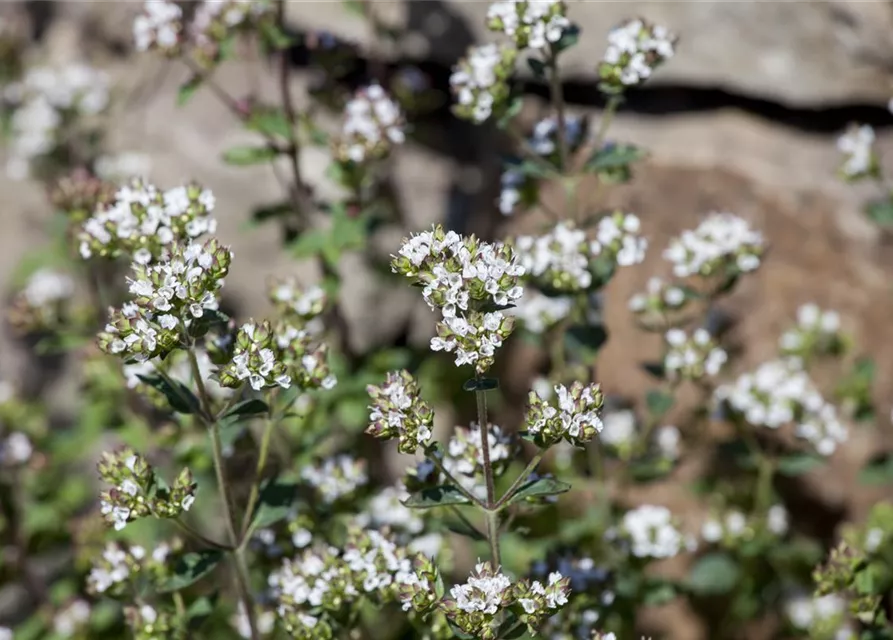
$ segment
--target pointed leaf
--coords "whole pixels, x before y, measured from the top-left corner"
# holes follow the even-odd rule
[[[528,58],[527,61],[528,66],[536,79],[544,79],[546,76],[546,63],[541,60],[537,58]]]
[[[270,409],[266,402],[257,398],[252,398],[238,403],[233,406],[220,417],[221,420],[227,418],[246,418],[257,415],[269,413]]]
[[[252,529],[264,528],[276,523],[287,517],[298,499],[297,487],[295,483],[275,481],[270,481],[261,489],[252,524]]]
[[[510,499],[508,504],[513,504],[524,501],[529,498],[549,496],[560,494],[566,492],[571,488],[570,484],[558,480],[554,478],[543,477],[521,486],[517,491]]]
[[[278,152],[275,148],[268,146],[249,146],[246,145],[233,147],[223,152],[222,160],[228,164],[239,166],[246,166],[271,162],[277,157]]]
[[[176,102],[177,106],[184,106],[192,97],[196,91],[202,84],[202,76],[195,76],[187,81],[179,87]]]
[[[875,457],[868,462],[861,470],[858,477],[860,484],[872,486],[893,483],[893,453],[888,452]]]
[[[825,464],[825,460],[822,456],[806,453],[795,453],[781,457],[778,461],[777,472],[783,475],[792,477],[801,475],[817,469]]]
[[[740,575],[740,570],[737,562],[726,553],[717,552],[703,556],[697,561],[689,574],[686,583],[687,587],[696,594],[703,595],[718,595],[727,593],[732,590],[737,583]]]
[[[178,381],[166,379],[158,375],[138,375],[137,377],[144,383],[154,388],[162,393],[167,399],[172,411],[187,414],[191,414],[200,412],[200,402],[190,389]]]
[[[646,404],[649,411],[655,418],[660,418],[674,405],[674,397],[670,394],[660,390],[651,389],[646,393]]]
[[[473,378],[466,381],[463,385],[463,390],[472,392],[479,391],[485,391],[494,390],[499,388],[499,383],[497,379],[493,378]]]
[[[222,552],[215,550],[206,550],[204,551],[187,553],[177,559],[174,569],[174,574],[159,587],[158,592],[163,593],[181,590],[196,582],[211,572],[217,565],[223,557]]]

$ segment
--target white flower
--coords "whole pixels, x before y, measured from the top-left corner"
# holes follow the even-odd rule
[[[721,275],[727,269],[733,269],[739,272],[747,272],[755,270],[760,264],[764,242],[762,234],[751,229],[746,221],[730,213],[710,213],[695,230],[688,230],[672,241],[664,253],[664,258],[673,263],[673,271],[677,277]]]
[[[589,261],[594,256],[591,245],[587,241],[585,231],[576,228],[570,223],[557,223],[548,233],[537,236],[519,236],[514,243],[520,263],[529,276],[540,280],[551,288],[575,290],[588,288],[592,282],[592,275],[589,271]]]
[[[636,421],[634,412],[630,410],[607,412],[603,417],[603,428],[599,436],[600,441],[615,447],[621,447],[631,442],[635,436],[636,428]]]
[[[380,85],[374,84],[357,91],[353,98],[347,104],[341,134],[336,153],[343,159],[359,163],[372,159],[384,157],[393,145],[404,144],[403,116],[397,103],[391,99]]]
[[[872,127],[868,125],[853,125],[837,140],[837,148],[846,158],[840,170],[846,178],[855,179],[870,175],[875,169],[877,159],[874,152],[875,133]]]
[[[166,0],[147,0],[143,6],[143,12],[134,19],[133,32],[135,46],[138,51],[146,51],[153,47],[157,47],[162,52],[171,53],[178,45],[182,29],[182,10],[176,3]]]
[[[364,463],[346,455],[338,455],[321,461],[318,465],[304,467],[301,472],[302,480],[317,490],[325,502],[330,504],[351,493],[359,487],[369,483]]]
[[[690,337],[681,329],[676,328],[668,330],[665,336],[667,350],[664,359],[664,367],[669,377],[697,380],[706,377],[715,377],[728,358],[727,353],[717,345],[706,330],[702,328],[696,329]]]
[[[573,298],[568,296],[547,296],[531,288],[527,288],[524,295],[517,302],[515,308],[508,311],[519,318],[524,328],[531,333],[539,334],[543,333],[570,315],[574,302]]]
[[[639,19],[634,19],[625,22],[611,30],[608,35],[608,45],[599,69],[602,81],[616,88],[620,88],[637,85],[650,78],[655,68],[674,55],[676,38],[665,27],[650,25]]]
[[[468,613],[480,612],[489,615],[494,615],[503,607],[512,585],[511,580],[499,571],[493,572],[489,565],[485,563],[478,563],[475,568],[475,572],[470,575],[466,583],[454,585],[449,592],[459,609]]]
[[[670,425],[663,425],[656,430],[655,437],[655,442],[658,449],[665,458],[672,460],[676,460],[679,456],[679,447],[681,439],[681,435],[677,427]]]
[[[632,554],[637,557],[667,558],[675,556],[686,547],[686,542],[678,529],[674,526],[671,511],[665,507],[652,505],[643,505],[624,514],[620,528],[630,538]]]
[[[784,506],[780,504],[776,504],[769,508],[767,515],[767,526],[769,531],[779,536],[783,535],[788,531],[789,525],[789,520],[788,513]]]
[[[90,606],[86,601],[79,599],[72,602],[54,616],[53,621],[53,628],[56,633],[63,637],[71,637],[89,620],[91,611]]]
[[[470,47],[466,57],[454,68],[450,78],[450,85],[457,102],[457,112],[477,123],[485,122],[493,113],[494,109],[503,98],[507,90],[505,83],[514,61],[515,51],[510,47],[493,44],[486,44]]]
[[[135,152],[124,152],[114,155],[103,155],[96,160],[94,168],[96,175],[106,181],[123,182],[136,177],[147,177],[152,165],[150,158],[147,155]]]
[[[565,30],[572,24],[565,16],[565,6],[563,0],[501,0],[489,5],[487,19],[490,29],[501,32],[510,38],[521,48],[542,49],[559,41]]]

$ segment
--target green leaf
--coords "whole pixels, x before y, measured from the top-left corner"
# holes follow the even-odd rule
[[[252,529],[264,528],[276,523],[287,517],[294,505],[298,496],[296,483],[276,481],[271,480],[261,489],[252,523]]]
[[[666,374],[663,362],[645,362],[640,365],[642,369],[658,380],[663,380]]]
[[[718,552],[702,556],[694,565],[686,580],[686,586],[693,592],[699,595],[720,595],[730,592],[738,582],[740,575],[740,568],[733,558],[726,553]]]
[[[580,352],[592,354],[596,354],[609,338],[605,325],[574,325],[568,329],[565,335],[565,342],[567,347],[570,352]]]
[[[537,58],[528,58],[527,63],[533,74],[535,78],[540,79],[544,79],[546,76],[546,63],[541,60]]]
[[[889,200],[878,201],[869,203],[866,207],[865,212],[868,218],[880,226],[885,227],[893,226],[893,200]]]
[[[660,390],[651,389],[646,393],[646,405],[650,413],[656,418],[660,418],[670,410],[674,403],[674,397],[670,394]]]
[[[203,310],[202,316],[193,322],[189,327],[189,335],[194,338],[200,338],[206,335],[211,328],[217,326],[224,326],[229,322],[230,318],[225,314],[217,310],[207,308]]]
[[[268,21],[264,21],[261,26],[261,33],[266,43],[274,49],[279,50],[283,50],[289,48],[294,44],[294,39],[284,32],[274,23]]]
[[[482,391],[487,391],[494,390],[499,388],[499,383],[498,379],[492,378],[472,378],[465,381],[463,385],[463,390],[471,392]]]
[[[292,128],[283,110],[278,108],[263,107],[258,109],[252,113],[247,122],[247,128],[251,130],[256,131],[267,136],[284,138],[289,139],[292,133]]]
[[[323,230],[316,229],[306,231],[300,234],[294,242],[292,242],[289,248],[291,252],[295,257],[302,258],[315,256],[321,253],[328,244],[329,240],[329,233]]]
[[[203,596],[197,599],[190,605],[186,611],[186,618],[190,629],[194,630],[200,627],[205,620],[212,615],[217,603],[219,592],[215,592],[210,596]]]
[[[809,472],[825,464],[825,459],[821,456],[808,453],[795,453],[779,458],[777,466],[777,470],[781,475],[792,477],[801,475]]]
[[[623,144],[607,144],[593,153],[584,165],[584,171],[597,174],[602,181],[611,184],[626,182],[631,178],[631,164],[648,156],[645,151],[633,145]]]
[[[515,96],[509,103],[509,105],[502,114],[497,121],[497,127],[501,129],[507,128],[511,121],[513,119],[519,114],[523,106],[523,98],[519,96]]]
[[[487,537],[464,520],[450,518],[443,520],[447,529],[453,532],[476,541],[486,541]]]
[[[661,606],[666,604],[675,599],[677,594],[675,586],[672,583],[664,581],[655,581],[645,586],[645,592],[643,596],[643,601],[646,606]]]
[[[184,106],[192,97],[201,85],[203,81],[201,76],[194,76],[179,87],[176,100],[177,106]]]
[[[405,507],[422,509],[443,506],[469,504],[470,500],[461,492],[456,487],[444,485],[436,487],[427,488],[411,494],[407,500],[403,502]]]
[[[556,53],[563,51],[575,45],[579,40],[581,29],[577,24],[572,24],[566,28],[558,42],[552,45],[552,49]]]
[[[893,483],[893,453],[887,452],[873,458],[863,467],[859,474],[858,479],[860,484],[872,486]]]
[[[276,204],[261,206],[254,209],[251,214],[250,220],[246,221],[245,228],[253,228],[268,221],[288,216],[294,214],[294,208],[291,202],[284,202]]]
[[[229,164],[237,166],[246,166],[271,162],[277,157],[278,152],[275,148],[268,146],[249,146],[245,145],[230,148],[225,151],[222,157],[223,161]]]
[[[211,572],[223,558],[223,554],[216,550],[206,550],[199,552],[192,552],[182,555],[176,562],[173,575],[159,586],[158,593],[166,593],[181,590],[196,582]]]
[[[524,501],[529,498],[549,496],[564,493],[571,489],[571,485],[553,478],[541,478],[521,486],[510,499],[508,504],[513,504]]]
[[[228,418],[235,418],[242,419],[261,414],[269,414],[270,408],[265,401],[257,398],[252,398],[238,403],[233,406],[222,415],[220,417],[221,420]]]
[[[138,375],[137,377],[144,383],[154,388],[163,394],[167,399],[172,411],[187,414],[192,414],[200,412],[200,403],[198,399],[192,392],[192,391],[179,381],[170,380],[158,375]]]

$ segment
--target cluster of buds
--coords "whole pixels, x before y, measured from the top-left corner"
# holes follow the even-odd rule
[[[574,298],[567,296],[548,296],[534,289],[527,287],[521,299],[518,300],[516,308],[512,310],[513,315],[520,320],[524,330],[534,334],[540,334],[544,333],[566,318],[570,316],[574,306]]]
[[[105,352],[141,362],[166,355],[185,342],[184,332],[209,311],[216,311],[218,307],[217,294],[229,269],[232,253],[212,238],[203,244],[173,245],[165,260],[151,265],[133,264],[135,277],[128,279],[130,292],[135,298],[117,310],[112,310],[109,324],[99,336],[99,346]]]
[[[518,49],[543,49],[558,42],[571,24],[565,15],[566,7],[563,0],[501,0],[490,5],[487,15],[487,23],[490,30],[502,33],[511,38]]]
[[[318,464],[305,466],[301,471],[301,479],[315,491],[323,503],[332,504],[352,494],[359,488],[368,484],[368,478],[365,461],[357,459],[345,454],[341,454],[318,461]]]
[[[271,387],[289,388],[293,383],[304,389],[317,388],[331,389],[337,383],[336,379],[329,369],[325,344],[312,349],[306,332],[282,320],[275,328],[268,320],[260,323],[249,321],[241,326],[237,334],[231,362],[220,370],[219,378],[222,387],[237,388],[246,382],[256,391]]]
[[[358,164],[387,157],[393,146],[405,143],[404,120],[400,108],[380,85],[374,84],[359,90],[346,105],[341,135],[335,144],[333,155],[342,162],[352,162]]]
[[[109,542],[98,559],[94,561],[93,566],[87,578],[87,589],[93,595],[105,594],[117,597],[134,586],[137,575],[148,577],[150,581],[156,583],[168,576],[170,572],[169,557],[174,549],[166,543],[158,544],[150,554],[141,546],[135,545],[124,547],[115,542]]]
[[[81,223],[85,220],[97,209],[108,207],[114,202],[116,189],[112,184],[92,175],[86,169],[78,168],[68,175],[61,178],[53,187],[50,193],[50,200],[56,210],[63,212],[73,223]]]
[[[577,380],[569,389],[563,385],[556,385],[554,389],[557,397],[557,408],[544,399],[535,391],[529,393],[529,405],[526,416],[526,422],[528,433],[542,449],[564,440],[574,446],[582,447],[603,430],[603,424],[599,414],[603,404],[603,396],[598,385],[584,385]]]
[[[712,515],[702,524],[701,533],[703,540],[709,543],[718,543],[728,547],[735,547],[743,540],[751,540],[755,532],[762,528],[776,536],[783,536],[789,529],[789,514],[783,505],[777,504],[769,508],[764,516],[759,514],[750,519],[741,511],[737,509],[729,509],[723,514]]]
[[[659,65],[674,55],[677,38],[664,27],[650,24],[640,19],[632,19],[612,29],[608,35],[608,46],[598,70],[604,90],[618,93],[645,82]]]
[[[23,332],[32,332],[56,328],[64,321],[66,308],[74,292],[74,280],[68,275],[50,268],[42,268],[31,275],[20,292],[15,296],[9,315],[12,326]]]
[[[173,613],[157,609],[148,604],[143,604],[139,606],[127,606],[124,610],[124,617],[133,634],[134,640],[153,640],[163,637],[168,637],[176,631],[178,627],[176,618]]]
[[[618,532],[629,545],[632,555],[639,558],[669,558],[675,556],[685,549],[692,550],[696,544],[695,540],[685,537],[677,528],[671,511],[667,507],[652,505],[643,505],[624,514]]]
[[[455,365],[474,364],[478,374],[484,373],[493,363],[495,351],[514,329],[514,318],[502,312],[523,295],[523,289],[518,283],[524,271],[510,246],[482,242],[473,236],[464,237],[454,232],[446,232],[438,225],[433,230],[415,235],[406,240],[391,263],[392,271],[406,276],[423,288],[424,299],[432,309],[441,311],[443,320],[436,325],[438,336],[431,340],[431,350],[455,353]]]
[[[130,450],[124,450],[116,453],[104,453],[98,467],[101,479],[113,487],[101,494],[101,511],[107,522],[117,530],[123,529],[129,522],[151,515],[162,518],[175,518],[192,507],[196,485],[189,470],[185,469],[180,473],[171,487],[167,488],[158,479],[154,470],[142,457]]]
[[[450,85],[456,99],[453,111],[459,117],[478,124],[503,111],[510,95],[509,80],[513,70],[517,52],[515,47],[492,44],[471,46],[466,55],[454,68],[450,80]]]
[[[783,356],[791,356],[806,359],[811,356],[829,353],[839,353],[844,347],[843,337],[840,333],[840,316],[835,310],[822,311],[816,304],[810,303],[800,307],[797,312],[797,326],[785,332],[781,337],[779,343],[780,351]]]
[[[679,286],[666,282],[659,278],[655,277],[649,279],[645,292],[636,294],[630,298],[628,305],[630,310],[635,314],[647,317],[664,317],[667,313],[680,310],[685,304],[688,298],[685,290]]]
[[[543,289],[565,292],[571,292],[589,288],[592,284],[593,278],[590,268],[590,262],[595,256],[593,243],[588,240],[584,231],[567,222],[560,222],[547,233],[537,236],[521,236],[515,239],[514,244],[520,262],[528,276]]]
[[[546,619],[552,616],[568,603],[568,596],[570,592],[570,578],[562,576],[560,572],[551,572],[545,584],[537,580],[530,581],[526,579],[520,581],[513,586],[513,598],[523,612],[518,618],[526,624],[531,634],[535,633],[537,627]]]
[[[853,124],[837,141],[837,148],[846,157],[839,171],[844,180],[855,181],[863,178],[879,176],[880,168],[879,159],[874,147],[876,137],[874,130],[871,126]]]
[[[186,243],[205,234],[213,234],[217,227],[216,219],[210,215],[215,205],[215,199],[210,191],[195,184],[177,187],[164,191],[140,179],[135,179],[128,185],[123,186],[116,192],[113,204],[99,207],[84,223],[78,235],[80,255],[85,259],[97,256],[113,259],[123,255],[132,257],[136,263],[147,264],[163,256],[176,243]]]
[[[342,549],[331,547],[306,550],[295,559],[285,559],[280,567],[271,575],[269,583],[279,604],[278,611],[286,627],[305,629],[311,621],[299,618],[310,609],[341,612],[363,598],[367,598],[378,604],[395,601],[401,592],[401,586],[413,573],[412,561],[404,548],[394,543],[384,532],[350,529]],[[314,635],[306,637],[322,637]]]
[[[617,211],[611,215],[603,218],[599,221],[596,231],[596,238],[591,247],[591,253],[603,259],[607,258],[613,264],[620,266],[629,266],[640,264],[644,259],[647,248],[647,240],[639,235],[641,226],[639,218],[634,214]]]
[[[715,342],[706,329],[702,328],[696,329],[690,337],[683,329],[674,328],[667,331],[665,335],[667,350],[664,359],[664,369],[669,379],[698,380],[706,376],[715,377],[728,359],[727,353]]]
[[[370,423],[365,432],[380,439],[398,438],[398,451],[407,454],[414,454],[419,447],[425,448],[431,440],[432,434],[434,414],[431,408],[421,397],[418,384],[409,372],[402,370],[388,373],[384,384],[380,386],[368,385],[367,390],[372,402],[369,419]]]
[[[833,454],[839,444],[844,443],[848,437],[848,430],[840,420],[835,407],[824,399],[798,359],[787,359],[763,363],[754,371],[741,375],[734,384],[721,387],[716,391],[716,398],[725,403],[727,407],[753,425],[776,429],[789,424],[794,424],[794,434],[810,443],[820,455],[827,456]]]
[[[437,592],[440,581],[440,575],[437,567],[433,560],[419,553],[413,560],[412,570],[405,575],[399,587],[398,598],[404,611],[413,611],[424,614],[430,612],[437,604],[442,594]]]
[[[495,640],[499,626],[505,613],[514,602],[512,581],[497,568],[493,568],[489,562],[478,564],[465,583],[454,585],[450,590],[450,597],[446,598],[440,603],[440,607],[454,625],[470,636],[487,640]]]
[[[686,230],[680,237],[673,239],[663,255],[673,266],[674,275],[681,278],[699,275],[705,277],[718,276],[729,276],[754,271],[759,267],[764,249],[764,240],[761,233],[751,229],[746,221],[730,213],[712,213],[694,230]]]

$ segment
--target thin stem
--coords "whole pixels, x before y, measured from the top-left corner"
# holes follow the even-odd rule
[[[608,130],[615,114],[622,101],[622,95],[612,95],[609,98],[605,108],[602,113],[599,127],[594,138],[594,146],[596,150],[600,149],[604,142]]]
[[[241,531],[241,540],[240,544],[245,541],[257,500],[259,496],[259,487],[267,461],[270,443],[272,434],[279,420],[272,417],[266,423],[261,440],[260,447],[254,480],[252,484],[246,510],[244,514]]]
[[[775,462],[769,454],[761,453],[758,474],[755,503],[755,509],[756,513],[765,513],[769,506],[772,496],[772,484],[775,467]]]
[[[560,166],[561,171],[564,172],[567,168],[568,160],[567,129],[566,124],[565,103],[562,84],[559,72],[558,57],[558,53],[553,46],[550,50],[549,60],[551,88],[551,99],[556,113],[558,129],[557,132]]]
[[[173,519],[174,524],[186,534],[196,539],[196,540],[204,545],[224,551],[233,551],[232,547],[222,543],[220,543],[207,537],[179,518]]]
[[[489,436],[489,424],[487,415],[486,392],[482,390],[476,390],[476,396],[479,428],[481,434],[484,474],[486,486],[487,498],[486,504],[487,532],[491,550],[492,561],[496,567],[501,565],[499,542],[499,513],[495,509],[495,489],[494,476],[490,453]]]
[[[220,101],[240,120],[245,120],[248,116],[242,104],[234,97],[230,94],[218,83],[213,78],[208,72],[200,67],[193,59],[185,55],[182,59],[185,64],[201,83],[206,84]]]
[[[494,507],[497,511],[505,506],[522,484],[530,475],[541,461],[545,454],[545,450],[539,450],[509,488],[497,502]]]

